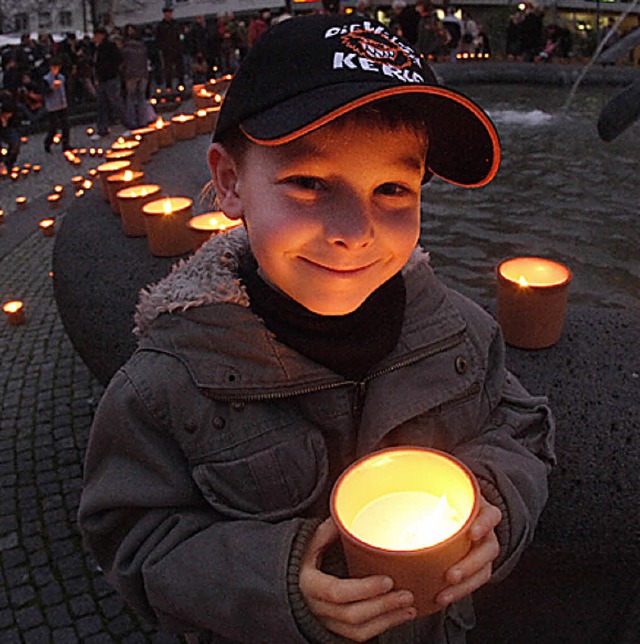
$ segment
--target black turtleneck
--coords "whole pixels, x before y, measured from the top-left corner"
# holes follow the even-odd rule
[[[360,380],[395,347],[400,334],[404,315],[406,291],[401,273],[396,274],[369,296],[357,310],[343,316],[326,316],[313,313],[289,297],[273,289],[259,276],[256,260],[252,256],[241,265],[241,276],[249,296],[252,310],[262,319],[278,340],[314,361],[333,370],[350,380]]]

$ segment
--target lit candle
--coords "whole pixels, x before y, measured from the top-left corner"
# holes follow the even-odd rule
[[[196,135],[196,120],[194,116],[190,114],[181,114],[171,118],[171,122],[173,123],[176,140],[184,140],[193,139]]]
[[[137,137],[141,137],[140,141],[142,150],[139,148],[139,153],[146,154],[147,159],[158,151],[159,147],[159,136],[158,129],[154,126],[148,126],[146,127],[132,130],[132,134],[137,140]]]
[[[30,173],[30,169],[25,167],[23,168],[22,168],[20,172],[23,177],[25,177]]]
[[[27,205],[27,198],[24,196],[18,196],[15,201],[16,205],[19,210],[22,210],[26,209]]]
[[[33,172],[35,173],[39,173],[41,169],[41,165],[37,164],[34,164],[32,167]]]
[[[499,265],[497,271],[497,318],[502,328],[505,340],[509,345],[524,349],[539,349],[551,347],[559,340],[564,324],[569,285],[572,277],[570,270],[562,264],[539,257],[521,257],[507,260]]]
[[[54,186],[53,191],[60,194],[63,193],[64,189],[64,188],[62,185],[58,184]]]
[[[95,132],[94,128],[90,127],[86,128],[86,134],[89,136],[93,135]]]
[[[39,226],[43,233],[44,237],[50,237],[54,235],[55,231],[55,223],[54,219],[50,218],[45,218],[47,219],[43,219],[39,222]]]
[[[61,197],[60,193],[52,193],[47,196],[48,204],[49,202],[49,207],[52,209],[56,209],[59,205]]]
[[[121,172],[114,173],[107,177],[108,197],[114,214],[120,214],[118,203],[116,195],[119,190],[125,187],[142,183],[144,178],[144,173],[141,171],[135,171],[128,168]]]
[[[7,302],[3,306],[3,310],[7,317],[8,323],[15,326],[23,324],[25,321],[24,305],[22,301],[16,300]]]
[[[192,240],[190,230],[187,225],[191,216],[192,206],[192,200],[184,197],[166,197],[148,202],[142,206],[149,247],[152,254],[158,256],[176,256],[189,252],[192,247]]]
[[[53,136],[52,142],[55,144],[59,144],[61,140],[61,135],[57,133]]]
[[[196,120],[196,134],[211,134],[213,129],[214,117],[213,113],[205,109],[200,109],[195,112]]]
[[[446,585],[444,573],[467,554],[471,546],[469,528],[478,512],[478,484],[470,470],[454,457],[436,450],[406,447],[381,450],[357,461],[340,476],[333,489],[331,499],[331,513],[338,526],[351,577],[362,577],[374,574],[390,575],[396,588],[411,590],[419,616],[442,610],[434,598]]]
[[[196,250],[214,234],[222,233],[242,225],[242,220],[238,219],[230,219],[222,211],[217,211],[201,214],[193,217],[188,221],[188,226],[192,233],[193,243],[193,250]]]
[[[138,184],[138,185],[122,188],[117,192],[116,197],[121,218],[122,227],[125,234],[130,237],[140,237],[146,235],[145,220],[142,211],[142,207],[147,203],[151,201],[157,200],[161,193],[160,186],[155,184]]]
[[[83,179],[83,176],[81,175],[76,175],[71,178],[72,185],[77,186],[82,183]]]
[[[99,165],[96,169],[101,182],[103,196],[106,201],[109,201],[108,187],[106,181],[108,176],[125,170],[131,168],[131,162],[126,160],[117,160],[115,161],[108,161]]]
[[[1,224],[4,220],[4,210],[0,208],[0,222]]]
[[[170,121],[165,121],[159,116],[154,125],[158,131],[158,139],[160,147],[168,147],[174,143],[174,127]]]
[[[91,189],[93,185],[93,181],[89,179],[84,179],[81,185],[82,187],[82,189],[87,190]]]

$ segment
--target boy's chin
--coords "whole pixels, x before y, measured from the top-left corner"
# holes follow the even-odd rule
[[[315,298],[311,298],[307,301],[299,302],[303,306],[313,313],[324,316],[343,316],[355,312],[364,302],[367,297],[357,298],[346,298],[330,298],[326,300]]]

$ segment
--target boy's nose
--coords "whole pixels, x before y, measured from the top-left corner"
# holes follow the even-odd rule
[[[374,228],[371,207],[362,200],[357,198],[342,199],[332,210],[325,221],[325,233],[330,243],[346,248],[353,249],[366,247],[371,243],[374,237]]]

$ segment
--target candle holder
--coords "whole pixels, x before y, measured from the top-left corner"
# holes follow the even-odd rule
[[[203,108],[196,111],[195,115],[196,119],[196,134],[211,134],[213,130],[214,118],[213,112],[207,111],[209,110]]]
[[[148,159],[159,150],[159,137],[158,130],[154,125],[141,128],[135,129],[131,133],[135,140],[139,139],[136,137],[141,137],[140,141],[142,150],[138,150],[144,155],[145,153]]]
[[[20,210],[25,210],[27,206],[27,198],[24,196],[18,196],[15,201],[17,209]]]
[[[143,163],[141,159],[134,149],[128,149],[126,150],[109,150],[105,155],[106,161],[126,160],[131,163],[130,168],[133,170],[142,170]],[[138,141],[134,142],[139,145]]]
[[[193,241],[193,250],[195,251],[212,236],[218,234],[226,232],[243,224],[242,220],[229,218],[221,211],[215,211],[201,214],[193,217],[188,221],[188,228],[190,229]]]
[[[106,180],[111,175],[131,168],[131,162],[127,160],[119,160],[115,161],[108,161],[99,165],[96,169],[101,183],[103,197],[107,201],[109,201],[108,185]]]
[[[187,140],[195,138],[196,134],[196,117],[190,114],[181,114],[170,118],[174,128],[175,140]]]
[[[158,131],[158,139],[160,147],[167,147],[172,145],[175,141],[173,124],[169,121],[165,121],[159,116],[153,125]]]
[[[448,584],[445,578],[446,571],[463,558],[471,549],[470,528],[479,511],[479,488],[473,473],[456,458],[436,450],[410,447],[399,447],[380,451],[358,460],[337,479],[331,495],[331,514],[338,527],[351,578],[359,578],[377,574],[390,576],[394,581],[394,588],[412,591],[418,616],[431,614],[443,609],[434,599]]]
[[[25,320],[24,302],[17,300],[6,302],[3,306],[3,310],[6,315],[7,322],[11,325],[16,326],[23,324]]]
[[[502,328],[505,342],[511,346],[524,349],[541,349],[551,347],[560,339],[565,319],[569,285],[572,277],[571,271],[564,265],[547,259],[536,257],[521,257],[506,260],[500,263],[497,269],[497,319]]]
[[[141,171],[135,171],[127,168],[126,170],[112,174],[106,178],[109,202],[115,215],[120,215],[119,204],[118,200],[116,196],[119,190],[126,187],[143,183],[145,174]]]
[[[39,226],[42,232],[44,237],[50,237],[54,236],[55,232],[55,220],[51,218],[41,219],[39,223]]]
[[[164,257],[181,255],[191,251],[193,242],[187,224],[191,216],[192,208],[192,200],[184,197],[166,197],[148,202],[142,206],[147,236],[150,250],[153,255]]]
[[[47,196],[47,200],[49,205],[49,208],[53,210],[58,208],[60,204],[61,197],[60,193],[55,192],[53,193],[52,193]]]
[[[116,197],[120,213],[123,230],[126,236],[133,237],[141,237],[146,235],[145,219],[143,215],[142,208],[145,204],[158,199],[161,194],[160,186],[155,184],[138,184],[138,185],[122,188],[117,192]]]

